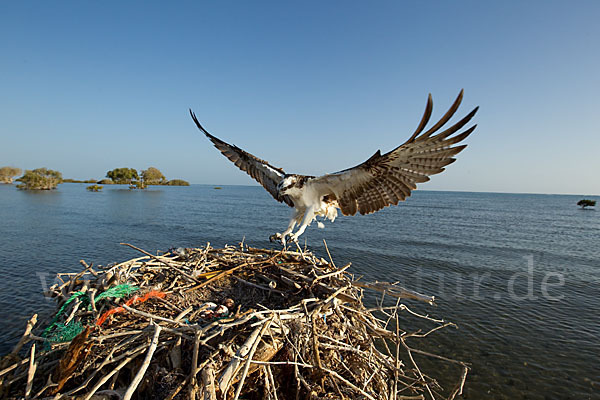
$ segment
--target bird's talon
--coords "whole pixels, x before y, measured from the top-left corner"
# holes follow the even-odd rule
[[[284,240],[281,234],[279,233],[275,233],[269,237],[270,242],[273,242],[280,241]]]

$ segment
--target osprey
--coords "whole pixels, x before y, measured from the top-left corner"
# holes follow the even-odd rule
[[[439,132],[456,112],[463,98],[463,89],[445,115],[427,131],[423,132],[431,116],[433,105],[431,94],[429,94],[424,114],[416,130],[405,143],[382,155],[380,149],[363,163],[351,168],[318,177],[294,174],[286,174],[283,169],[275,167],[234,145],[229,144],[212,135],[204,129],[190,108],[190,114],[196,125],[212,142],[216,148],[239,168],[261,184],[275,199],[295,208],[286,231],[270,236],[271,240],[279,239],[285,246],[288,234],[293,241],[297,241],[299,237],[317,216],[334,221],[340,208],[342,215],[369,214],[404,200],[417,188],[416,184],[428,181],[430,176],[444,171],[444,167],[455,161],[454,156],[464,149],[466,145],[452,146],[462,141],[474,131],[476,124],[455,135],[460,130],[470,121],[477,111],[477,107],[458,122],[443,131]],[[294,234],[291,233],[297,224],[301,225]],[[322,223],[318,222],[319,227],[323,227]]]

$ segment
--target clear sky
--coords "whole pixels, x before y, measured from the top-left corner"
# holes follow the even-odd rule
[[[169,178],[181,178],[194,183],[227,184],[253,184],[252,180],[217,152],[191,121],[187,108],[192,108],[208,131],[292,173],[319,174],[336,171],[359,164],[379,149],[386,152],[402,142],[413,132],[422,115],[428,92],[434,96],[434,119],[444,113],[462,87],[466,91],[460,115],[479,105],[478,127],[456,162],[420,189],[546,193],[600,194],[600,22],[600,1],[220,1],[96,1],[0,1],[0,164],[28,169],[43,167],[60,170],[66,178],[102,178],[108,170],[118,167],[146,168],[155,165]]]

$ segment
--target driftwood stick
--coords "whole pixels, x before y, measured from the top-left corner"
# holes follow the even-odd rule
[[[38,315],[34,314],[30,320],[27,323],[25,331],[22,336],[18,343],[16,344],[11,353],[11,354],[15,355],[18,354],[21,349],[23,345],[29,341],[29,336],[33,328],[37,322],[37,319]]]
[[[204,400],[217,400],[217,397],[214,382],[214,370],[212,365],[208,365],[208,366],[202,369],[202,375],[201,373],[204,389]]]
[[[190,370],[190,374],[189,378],[190,384],[190,389],[189,396],[190,400],[196,400],[197,383],[196,376],[198,372],[197,366],[198,364],[198,359],[201,337],[201,333],[197,331],[194,338],[194,347],[192,357],[192,362]]]
[[[145,358],[141,367],[123,396],[123,400],[130,400],[137,387],[141,381],[151,361],[153,355],[157,347],[158,343],[159,336],[161,331],[161,326],[155,323],[155,331],[149,348]]]
[[[395,362],[394,377],[393,394],[393,398],[396,399],[397,395],[399,377],[400,363],[400,349],[401,345],[400,341],[396,338],[396,347]],[[400,337],[399,318],[398,311],[396,308],[395,312],[396,332],[396,337],[398,338]],[[401,299],[398,299],[398,303],[399,301]]]
[[[329,250],[326,242],[325,239],[323,239],[324,245],[330,261],[334,269],[338,268],[336,267],[330,252]]]
[[[429,320],[433,322],[439,323],[443,323],[446,322],[442,319],[436,319],[432,318],[427,315],[420,314],[413,311],[409,309],[406,305],[402,304],[399,307],[403,310],[404,310],[415,316],[419,317],[420,318]]]
[[[188,314],[194,310],[194,308],[192,307],[188,307],[177,315],[177,316],[174,320],[175,322],[179,322]]]
[[[457,395],[462,395],[463,389],[466,379],[468,372],[468,368],[467,366],[463,366],[463,370],[461,376],[460,382],[459,383],[450,395],[449,400],[453,400],[456,396]]]
[[[315,366],[307,363],[290,361],[265,361],[254,360],[250,361],[254,364],[263,365],[271,365],[275,366],[288,365],[292,365],[300,367],[309,368],[315,368]]]
[[[218,280],[227,275],[228,275],[241,268],[248,266],[248,263],[244,263],[227,270],[220,273],[212,277],[200,284],[186,290],[185,292],[188,292],[199,289],[205,286],[214,281]]]
[[[187,377],[183,379],[171,393],[167,396],[165,400],[173,400],[185,386],[187,383],[189,379],[189,374]]]
[[[366,283],[358,281],[351,283],[357,287],[374,290],[378,291],[383,293],[384,292],[393,297],[400,298],[406,298],[413,299],[425,302],[433,306],[435,300],[435,296],[430,296],[424,295],[414,291],[403,288],[399,286],[384,282],[378,282]]]
[[[409,357],[414,367],[422,381],[426,389],[432,400],[436,400],[423,374],[418,366],[415,361],[412,355],[412,349],[405,343],[404,338],[400,338],[402,344],[405,348],[407,351]]]
[[[190,377],[189,375],[179,383],[175,389],[171,391],[171,393],[167,396],[165,400],[173,400],[185,386],[188,382]],[[198,365],[198,369],[201,370],[208,365],[221,350],[219,349],[213,352],[199,367]]]
[[[238,399],[244,384],[245,379],[248,373],[252,358],[261,340],[262,336],[273,320],[274,316],[263,325],[247,356],[247,360],[244,367],[243,373],[241,377],[233,400],[237,400]]]
[[[34,360],[35,355],[35,351],[36,347],[34,342],[33,344],[30,353],[29,369],[28,370],[26,387],[25,392],[25,399],[29,399],[30,395],[37,366],[37,364]]]
[[[172,329],[161,325],[162,330],[165,332],[173,334],[178,336],[184,339],[192,341],[193,340],[194,340],[192,336],[187,335],[177,330],[182,328],[174,329]]]
[[[93,276],[97,278],[99,275],[94,269],[83,260],[80,260],[80,262],[84,267],[86,271],[90,272]]]
[[[119,270],[124,268],[125,267],[138,263],[142,260],[146,259],[148,257],[146,256],[142,256],[136,258],[119,263],[111,266],[105,271],[105,275],[111,274],[112,276],[113,271]]]
[[[275,293],[282,295],[285,295],[286,293],[279,290],[268,287],[251,282],[247,281],[236,276],[232,276],[234,279],[249,286],[257,288],[261,290],[267,291]]]
[[[162,317],[138,310],[124,304],[121,306],[128,311],[132,313],[140,315],[148,318],[166,322],[181,326],[188,327],[190,327],[188,325],[182,322],[179,322],[168,318]]]
[[[16,368],[21,366],[29,362],[30,358],[28,357],[27,357],[7,367],[0,371],[0,377],[13,370]]]
[[[94,314],[94,318],[97,318],[98,311],[97,310],[95,302],[95,296],[97,292],[97,288],[92,288],[88,291],[90,298],[90,303]]]
[[[362,389],[353,384],[349,381],[334,371],[326,368],[323,368],[324,371],[336,378],[348,386],[357,391],[358,391],[366,397],[371,400],[376,400],[373,396]]]
[[[265,365],[264,367],[272,388],[273,390],[273,394],[274,400],[278,400],[277,393],[277,389],[273,375],[270,365]]]
[[[430,334],[436,331],[444,328],[450,326],[456,327],[456,325],[455,324],[451,322],[447,322],[447,323],[438,326],[431,329],[425,333],[422,334],[417,332],[407,333],[404,337],[405,339],[409,337],[422,338],[426,337]]]
[[[143,332],[143,330],[130,330],[132,331],[117,332],[113,334],[105,335],[92,338],[91,337],[92,340],[101,342],[105,340],[110,339],[117,337],[124,336],[135,335]]]
[[[336,276],[343,273],[345,271],[351,266],[351,263],[348,263],[348,264],[341,268],[334,271],[333,272],[318,276],[313,280],[313,284],[320,280],[325,279]]]
[[[76,298],[71,312],[68,317],[63,324],[68,325],[74,317],[78,310],[81,304],[81,302],[79,298]]]
[[[183,310],[180,308],[172,304],[172,303],[165,299],[160,297],[156,297],[157,300],[162,303],[170,309],[177,312],[181,313]]]
[[[87,393],[83,400],[90,400],[91,398],[101,386],[105,384],[111,377],[122,369],[126,365],[138,356],[144,349],[140,349],[125,359],[118,365],[96,383],[89,393]]]
[[[102,362],[88,377],[80,386],[64,394],[67,396],[70,396],[86,388],[87,386],[93,379],[102,369],[105,366],[109,364],[114,363],[131,355],[136,355],[140,352],[147,348],[146,344],[141,345],[134,349],[124,353],[117,357],[113,358],[112,357],[115,351],[123,345],[123,344],[117,346],[112,348],[107,357]]]
[[[289,268],[283,266],[277,265],[279,269],[285,272],[289,275],[296,277],[301,280],[309,284],[314,280],[298,272],[294,271]],[[316,282],[316,286],[323,290],[327,293],[333,293],[337,290],[333,288],[320,282]],[[354,297],[341,293],[337,296],[342,300],[346,302],[354,303],[357,301]]]
[[[258,368],[260,368],[264,382],[264,397],[262,398],[270,399],[268,400],[272,399],[272,395],[273,389],[271,385],[266,367],[267,366],[261,366]]]
[[[52,382],[52,378],[50,374],[47,379],[46,385],[36,393],[33,397],[33,399],[39,398],[47,389],[57,386],[57,384]]]
[[[197,283],[200,283],[200,281],[192,276],[188,274],[176,266],[171,263],[166,261],[160,257],[156,256],[137,247],[128,243],[121,243],[119,244],[124,245],[132,248],[143,253],[152,258],[153,258],[158,261],[163,263],[169,267],[180,273],[182,275],[188,279]]]
[[[311,314],[311,318],[310,325],[312,329],[312,343],[314,358],[320,373],[322,373],[323,369],[320,356],[318,347],[319,347],[318,335],[317,333],[316,322],[318,318],[319,311],[320,311],[322,306],[318,306]]]
[[[179,369],[181,368],[182,358],[182,352],[181,348],[182,342],[182,337],[178,338],[175,344],[171,350],[169,352],[169,357],[173,369]]]
[[[262,329],[260,325],[250,334],[242,346],[238,350],[235,356],[229,363],[227,367],[219,379],[219,386],[221,393],[226,393],[234,377],[237,373],[240,367],[241,362],[251,349]]]

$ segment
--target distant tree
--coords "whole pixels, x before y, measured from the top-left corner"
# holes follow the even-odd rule
[[[147,186],[143,180],[138,180],[136,181],[132,181],[129,186],[129,189],[146,189]]]
[[[191,185],[187,181],[179,179],[174,179],[165,183],[165,185],[174,186],[187,186]]]
[[[59,171],[50,170],[46,168],[40,168],[33,170],[27,170],[23,176],[17,180],[23,183],[17,185],[17,188],[25,190],[46,190],[55,189],[59,183],[62,183],[62,175]]]
[[[13,178],[21,174],[22,170],[18,168],[5,166],[5,167],[0,168],[0,183],[4,183],[9,184],[13,183]]]
[[[107,185],[116,183],[114,182],[110,179],[106,178],[95,182],[89,182],[92,183],[102,184]]]
[[[142,171],[141,175],[142,179],[146,185],[158,185],[163,184],[167,181],[165,177],[161,171],[154,167],[150,167],[147,169]]]
[[[119,184],[130,184],[134,180],[139,179],[138,173],[135,169],[131,168],[117,168],[107,172],[106,177],[111,179],[114,183]]]
[[[95,185],[91,185],[85,188],[89,191],[97,192],[101,190],[102,190],[103,186]]]
[[[587,207],[593,207],[596,205],[596,201],[587,199],[582,199],[576,204],[584,209]]]

